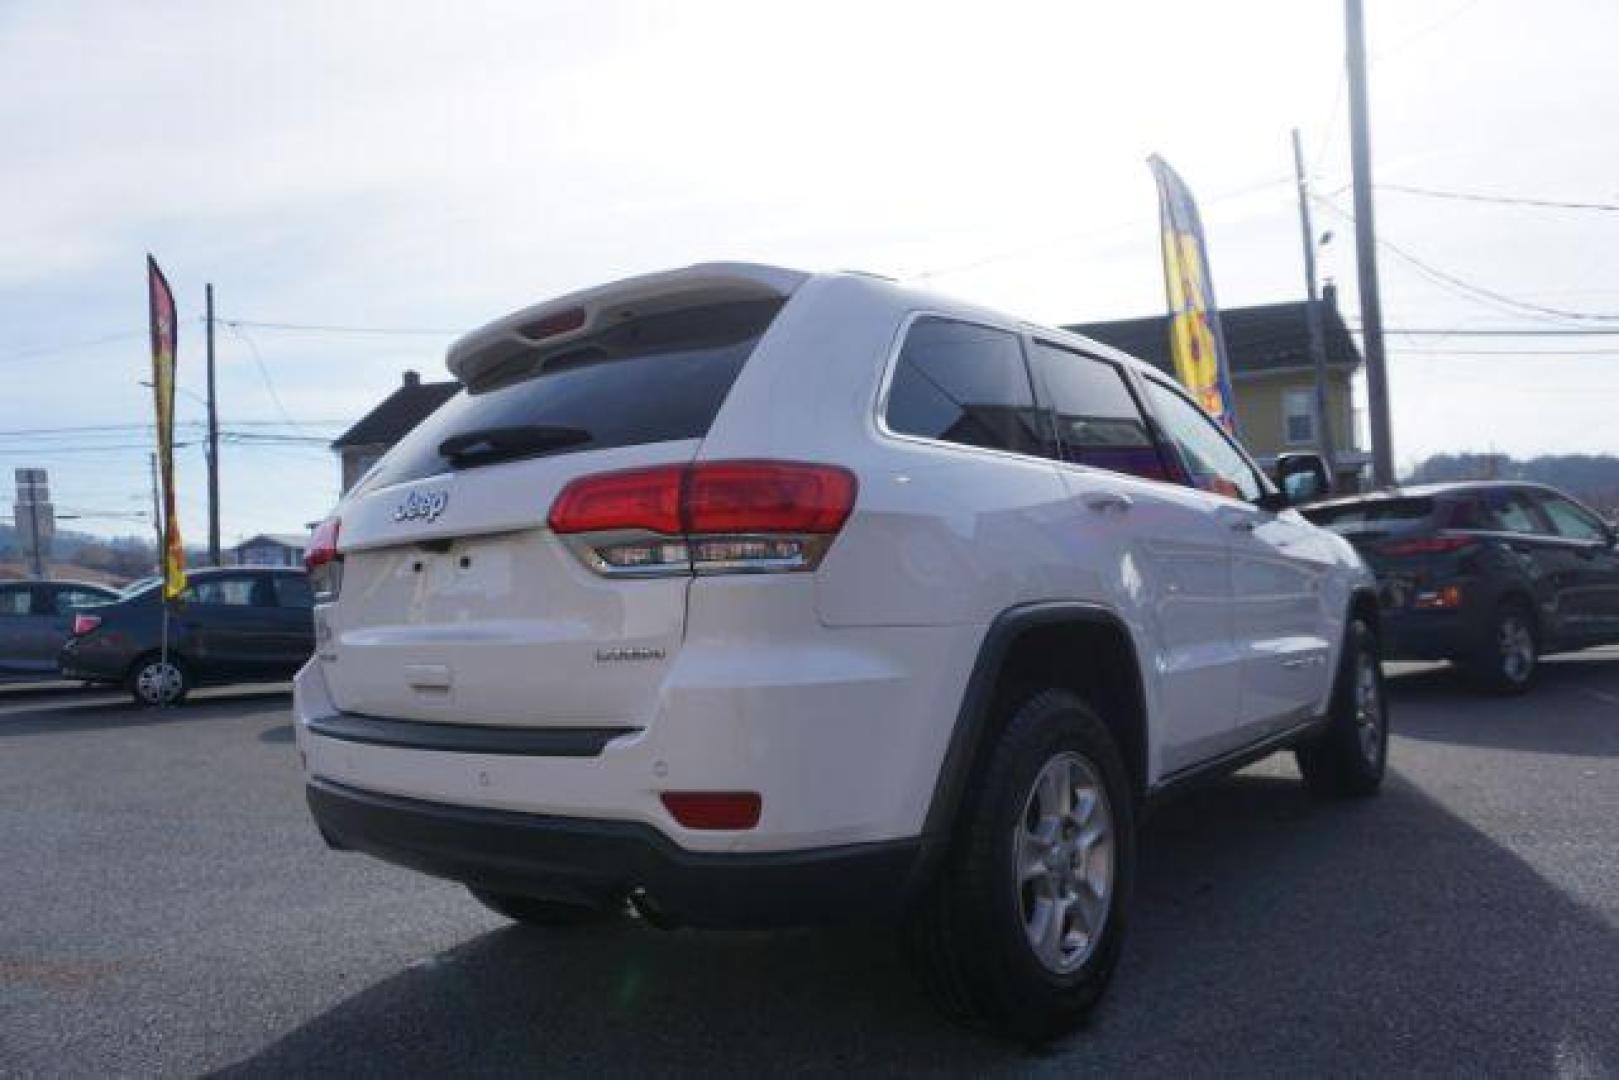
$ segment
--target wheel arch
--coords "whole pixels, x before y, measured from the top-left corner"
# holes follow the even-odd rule
[[[924,827],[926,863],[933,863],[948,847],[970,777],[980,765],[1008,711],[1005,707],[1019,693],[1035,687],[1061,686],[1075,691],[1096,706],[1118,743],[1137,797],[1146,792],[1149,747],[1147,701],[1133,637],[1123,619],[1109,608],[1081,602],[1038,602],[1010,608],[993,620],[980,645],[936,780]]]

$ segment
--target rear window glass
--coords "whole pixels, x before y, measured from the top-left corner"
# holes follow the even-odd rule
[[[1307,518],[1318,525],[1336,527],[1376,524],[1388,526],[1415,525],[1427,521],[1434,512],[1434,501],[1427,498],[1392,498],[1388,499],[1367,500],[1346,504],[1309,508],[1301,511]]]
[[[888,426],[893,432],[966,445],[1029,454],[1045,454],[1052,441],[1035,407],[1032,389],[1017,337],[1006,331],[928,315],[913,322],[898,358],[889,391],[886,416]]]
[[[385,456],[369,483],[384,486],[493,462],[704,437],[737,375],[784,302],[776,299],[694,307],[632,319],[562,347],[519,355],[446,402]]]

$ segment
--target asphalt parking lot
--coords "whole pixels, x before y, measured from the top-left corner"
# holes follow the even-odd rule
[[[481,909],[454,886],[325,849],[305,818],[283,688],[208,691],[182,710],[135,712],[115,693],[0,687],[0,1075],[582,1074],[915,1072],[1206,1075],[1390,1073],[1593,1076],[1619,1074],[1619,649],[1550,661],[1535,694],[1518,702],[1477,698],[1439,669],[1403,668],[1392,678],[1393,774],[1381,798],[1351,805],[1312,803],[1288,759],[1274,759],[1160,811],[1147,826],[1133,932],[1112,996],[1082,1035],[1036,1054],[946,1026],[921,999],[883,928],[736,935],[658,932],[637,923],[570,931],[519,930]]]

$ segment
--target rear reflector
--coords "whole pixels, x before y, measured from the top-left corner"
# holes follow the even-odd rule
[[[90,633],[100,626],[103,620],[101,616],[80,613],[75,615],[72,627],[72,636],[80,636]]]
[[[679,824],[690,829],[713,830],[741,830],[754,828],[759,820],[762,808],[761,795],[751,792],[663,792],[661,796],[662,802]]]

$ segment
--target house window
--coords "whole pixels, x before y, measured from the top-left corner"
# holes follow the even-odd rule
[[[1283,415],[1284,437],[1288,445],[1307,445],[1316,442],[1314,411],[1314,392],[1310,389],[1288,389],[1283,391]]]

